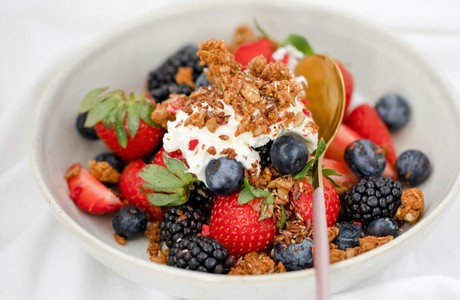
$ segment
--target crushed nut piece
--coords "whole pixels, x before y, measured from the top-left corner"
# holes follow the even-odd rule
[[[160,222],[156,221],[149,224],[144,234],[148,238],[149,242],[147,249],[147,253],[149,253],[150,261],[162,264],[166,264],[168,260],[169,249],[162,250],[162,243],[160,239]]]
[[[229,275],[256,275],[278,273],[282,273],[287,271],[284,266],[280,261],[276,264],[267,254],[263,253],[250,252],[243,257],[240,257],[234,266],[230,270]]]
[[[398,209],[395,215],[395,219],[398,220],[404,221],[410,224],[416,223],[422,214],[424,209],[424,198],[422,190],[418,188],[411,188],[404,191],[401,198],[402,203]]]
[[[118,183],[118,182],[120,178],[121,174],[111,166],[108,162],[104,161],[99,162],[94,160],[92,160],[88,162],[89,168],[89,172],[97,179],[102,182],[109,183]]]
[[[377,237],[375,236],[367,236],[363,238],[359,238],[359,246],[362,250],[366,252],[376,248],[394,239],[394,237],[392,236]]]
[[[126,238],[123,237],[117,234],[114,234],[114,237],[115,241],[121,245],[126,245],[127,242]]]
[[[193,79],[193,69],[190,67],[179,67],[177,73],[175,77],[176,83],[181,84],[186,84],[192,88],[193,90],[195,87],[195,85]]]
[[[330,264],[335,263],[343,260],[347,258],[346,257],[345,251],[338,249],[330,249]]]
[[[328,227],[328,239],[329,243],[330,243],[336,238],[339,233],[339,228],[338,228],[334,226],[332,227]]]

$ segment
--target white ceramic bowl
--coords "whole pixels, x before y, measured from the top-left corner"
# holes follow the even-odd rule
[[[200,299],[235,299],[242,296],[246,299],[298,299],[300,294],[305,298],[314,292],[314,270],[307,270],[267,276],[220,276],[182,270],[149,262],[146,252],[146,241],[142,239],[121,247],[114,241],[110,217],[93,217],[79,210],[69,198],[67,186],[63,176],[70,164],[77,161],[85,163],[104,147],[98,142],[92,143],[81,139],[74,128],[74,121],[80,100],[90,89],[103,86],[141,92],[148,72],[176,49],[188,42],[196,43],[214,37],[230,40],[234,27],[242,23],[251,24],[255,16],[273,36],[281,38],[292,32],[301,34],[308,38],[316,51],[332,55],[346,64],[355,78],[356,90],[371,102],[389,90],[403,94],[411,104],[413,115],[408,127],[393,136],[398,153],[410,148],[422,149],[431,159],[434,169],[428,181],[422,186],[426,196],[426,210],[422,220],[395,240],[375,250],[332,266],[332,289],[338,291],[350,287],[380,271],[398,258],[410,252],[434,225],[458,194],[460,162],[458,158],[460,123],[459,100],[443,76],[420,55],[388,31],[341,13],[305,4],[276,1],[232,1],[223,2],[192,2],[158,10],[101,38],[62,69],[47,87],[36,110],[32,134],[31,161],[37,181],[54,214],[79,239],[86,250],[110,269],[131,280],[181,298]]]

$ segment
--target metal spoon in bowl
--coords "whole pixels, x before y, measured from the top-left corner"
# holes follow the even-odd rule
[[[343,119],[345,103],[345,93],[343,79],[341,73],[334,60],[322,55],[309,55],[302,59],[297,65],[294,71],[295,75],[302,75],[307,79],[308,87],[306,90],[307,107],[312,114],[313,118],[319,127],[319,131],[318,135],[319,139],[323,138],[326,144],[326,150],[332,141]],[[322,161],[325,150],[313,167],[313,183],[315,190],[313,194],[313,219],[314,241],[315,248],[314,253],[314,265],[316,272],[316,288],[317,300],[324,300],[329,299],[330,288],[329,287],[329,249],[324,195],[322,175]]]

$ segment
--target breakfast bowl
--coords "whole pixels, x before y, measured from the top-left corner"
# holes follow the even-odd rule
[[[457,134],[460,130],[460,114],[459,99],[445,78],[427,60],[389,31],[337,11],[302,3],[286,1],[237,1],[229,2],[195,1],[156,10],[101,37],[62,68],[47,86],[36,108],[31,137],[31,161],[36,180],[52,211],[62,224],[74,235],[89,254],[113,271],[130,280],[174,296],[187,299],[290,299],[312,296],[315,292],[315,271],[310,269],[279,274],[247,276],[228,276],[189,271],[150,262],[146,249],[146,239],[134,240],[123,246],[114,241],[111,216],[91,216],[79,209],[69,197],[69,191],[64,177],[69,166],[75,162],[86,163],[105,148],[101,143],[84,141],[75,130],[75,116],[81,99],[92,89],[105,86],[142,93],[148,73],[172,53],[185,44],[197,44],[210,38],[230,40],[235,27],[241,24],[251,24],[255,17],[273,37],[282,37],[292,32],[305,36],[317,52],[330,55],[344,63],[354,76],[356,96],[371,104],[388,91],[404,95],[413,110],[411,120],[403,130],[394,134],[393,139],[398,153],[414,148],[424,150],[433,165],[433,170],[428,180],[421,185],[425,196],[425,211],[419,223],[407,227],[401,235],[389,243],[361,255],[331,265],[331,288],[335,292],[351,287],[383,270],[389,265],[406,255],[421,242],[454,201],[460,190],[460,161],[457,154],[460,144]]]

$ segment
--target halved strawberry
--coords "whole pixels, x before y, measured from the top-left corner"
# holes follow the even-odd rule
[[[344,81],[345,92],[346,100],[344,112],[344,116],[348,115],[347,114],[354,88],[354,82],[353,78],[351,74],[340,62],[336,60],[336,63],[340,70]]]
[[[263,198],[256,198],[246,204],[240,205],[238,201],[239,192],[224,196],[220,194],[217,198],[211,214],[210,227],[210,236],[218,241],[225,247],[226,247],[231,255],[240,256],[248,253],[254,251],[258,252],[262,251],[272,243],[275,235],[275,222],[273,216],[259,221],[260,209]]]
[[[396,153],[388,129],[375,110],[370,104],[361,104],[352,111],[346,119],[345,122],[348,126],[359,134],[363,138],[369,139],[377,145],[383,148],[386,154],[387,163],[393,166],[396,160]]]
[[[125,94],[124,92],[119,90],[104,94],[107,88],[96,89],[87,94],[80,105],[79,112],[83,113],[87,111],[88,115],[85,123],[85,127],[94,127],[99,138],[114,152],[121,158],[127,162],[146,157],[150,153],[160,144],[165,130],[151,120],[150,116],[154,108],[154,103],[144,95]]]
[[[92,175],[79,163],[74,163],[67,171],[65,177],[67,181],[70,193],[69,196],[76,204],[79,207],[83,210],[91,214],[101,214],[115,212],[119,210],[123,205],[122,201],[109,189]]]
[[[314,189],[311,183],[306,178],[295,181],[291,194],[291,202],[296,210],[302,217],[305,223],[309,222],[313,224],[313,195]],[[327,226],[329,227],[334,225],[338,217],[340,206],[340,200],[338,194],[333,185],[327,178],[323,177],[325,203]]]
[[[331,159],[341,162],[344,162],[344,153],[347,146],[352,142],[363,138],[359,134],[346,125],[345,124],[341,124],[337,133],[334,139],[328,148],[325,154],[325,157]]]
[[[323,170],[328,169],[334,170],[342,176],[331,175],[327,177],[331,179],[338,185],[335,188],[339,195],[343,194],[346,190],[350,189],[353,185],[357,183],[358,179],[356,176],[348,167],[345,162],[326,158],[323,158],[322,162],[323,164]]]
[[[124,169],[121,175],[120,179],[118,183],[118,187],[121,195],[123,199],[127,201],[131,204],[138,207],[144,211],[148,215],[149,221],[154,221],[162,219],[162,212],[161,208],[153,205],[149,202],[142,186],[144,182],[139,175],[140,171],[146,166],[145,162],[141,160],[135,160],[127,165]]]
[[[254,41],[247,42],[241,45],[236,51],[234,55],[236,61],[242,65],[242,66],[246,66],[252,59],[262,54],[268,61],[272,61],[272,55],[278,46],[274,42],[264,37],[258,40]]]

